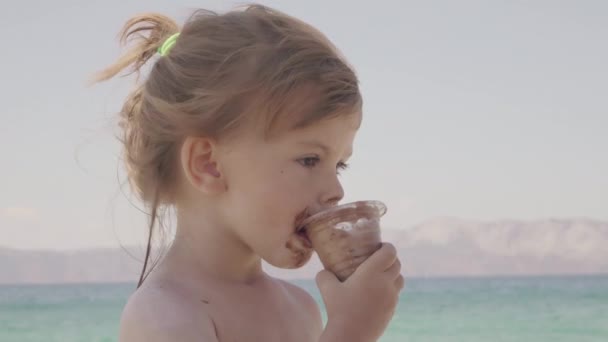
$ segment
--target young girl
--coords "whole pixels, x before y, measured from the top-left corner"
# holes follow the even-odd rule
[[[151,217],[147,254],[137,290],[129,299],[121,318],[120,342],[191,341],[350,341],[375,341],[381,336],[392,316],[404,282],[394,246],[386,244],[359,267],[347,281],[341,282],[329,271],[321,271],[316,278],[327,312],[327,324],[323,328],[320,311],[314,299],[305,291],[287,282],[272,278],[262,271],[261,260],[281,268],[296,268],[306,264],[312,253],[308,239],[296,229],[300,220],[340,202],[344,193],[337,175],[352,153],[353,140],[361,122],[362,101],[355,74],[331,43],[318,31],[297,19],[263,6],[253,5],[220,15],[204,10],[196,11],[181,29],[171,19],[159,14],[137,16],[126,22],[120,41],[135,43],[118,61],[98,75],[97,81],[108,80],[129,66],[136,73],[151,58],[158,55],[147,77],[129,96],[120,113],[124,147],[130,183],[150,209]],[[161,209],[172,208],[176,214],[176,236],[162,261],[146,271],[153,231]]]

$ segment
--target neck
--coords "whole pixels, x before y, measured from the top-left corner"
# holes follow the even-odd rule
[[[254,253],[227,225],[218,224],[219,220],[215,219],[213,215],[201,215],[201,209],[191,210],[177,208],[177,226],[175,238],[163,262],[169,269],[181,273],[190,278],[194,277],[202,279],[233,283],[251,284],[265,277],[261,264],[261,258]]]

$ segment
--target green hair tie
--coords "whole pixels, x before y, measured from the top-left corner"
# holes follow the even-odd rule
[[[174,46],[179,35],[179,33],[175,33],[166,39],[162,45],[157,49],[158,53],[162,56],[166,56],[172,47]]]

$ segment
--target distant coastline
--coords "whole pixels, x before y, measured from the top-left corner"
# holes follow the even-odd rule
[[[608,223],[584,219],[532,221],[528,222],[511,220],[492,222],[469,221],[449,218],[443,218],[430,221],[406,230],[383,229],[383,238],[397,246],[403,265],[403,273],[410,279],[438,278],[535,277],[602,276],[608,274],[608,231]],[[125,248],[102,248],[76,251],[22,250],[0,247],[0,284],[24,284],[133,283],[138,278],[141,267],[142,247],[125,246]],[[284,270],[264,265],[269,274],[287,279],[312,279],[322,266],[314,255],[308,264],[297,270]]]

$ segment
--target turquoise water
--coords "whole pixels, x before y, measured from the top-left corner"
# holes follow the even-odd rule
[[[471,279],[409,279],[402,296],[395,316],[381,342],[422,341],[532,341],[536,342],[587,341],[608,341],[608,276],[588,276],[581,277],[487,278]],[[0,285],[0,342],[58,341],[67,342],[104,342],[117,341],[117,332],[120,312],[129,294],[134,288],[134,284],[80,284],[76,285]],[[293,281],[308,290],[320,301],[320,297],[313,281]]]

